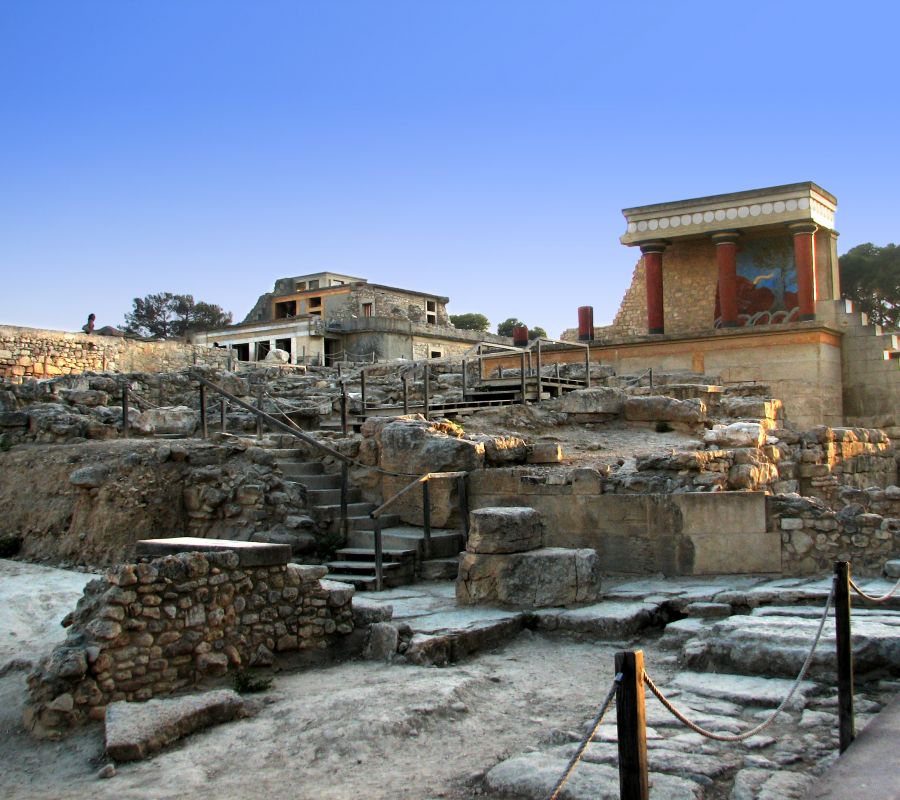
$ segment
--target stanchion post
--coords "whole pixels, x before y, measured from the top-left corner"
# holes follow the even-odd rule
[[[430,384],[430,372],[427,362],[424,366],[424,386],[423,390],[424,396],[424,402],[423,415],[427,421],[429,418]]]
[[[260,385],[257,395],[257,406],[258,410],[263,411],[263,406],[264,388]],[[263,421],[261,416],[257,414],[257,436],[258,440],[262,440],[263,436]]]
[[[590,346],[586,344],[585,351],[585,388],[591,388],[591,365]]]
[[[342,462],[341,467],[340,507],[341,519],[341,527],[343,542],[347,542],[348,532],[348,505],[349,483],[349,466],[347,462]]]
[[[376,591],[382,591],[383,587],[383,557],[382,534],[382,523],[380,518],[375,518],[374,525],[374,543],[375,557]]]
[[[220,424],[222,433],[227,433],[227,399],[223,396],[221,396],[220,415]]]
[[[458,507],[461,519],[461,526],[464,542],[467,542],[469,531],[469,511],[467,487],[467,475],[462,475],[457,478]]]
[[[129,410],[129,386],[127,382],[124,382],[122,389],[122,414],[123,418],[122,423],[122,431],[123,437],[127,438],[130,434]]]
[[[834,565],[835,595],[836,652],[837,658],[838,686],[839,747],[841,754],[848,748],[855,738],[855,728],[853,690],[853,669],[850,588],[850,563],[845,561],[837,561]]]
[[[201,383],[199,387],[200,422],[201,432],[202,439],[208,439],[207,399],[207,394],[206,385]]]
[[[464,358],[462,361],[462,391],[463,399],[465,402],[467,395],[467,362]]]
[[[409,415],[409,378],[408,374],[404,374],[402,378],[403,388],[403,411],[404,415]]]
[[[617,688],[616,704],[617,708],[618,743],[620,787],[620,800],[649,800],[649,787],[644,686],[643,681],[644,666],[643,651],[619,651],[615,656],[615,671],[622,674],[622,679]]]
[[[526,367],[526,354],[523,349],[520,359],[520,375],[521,379],[520,383],[521,399],[521,404],[526,405],[527,380]]]
[[[430,481],[426,478],[422,483],[423,522],[424,538],[423,544],[424,546],[424,556],[426,560],[431,558],[431,511],[430,488]]]
[[[361,391],[361,399],[362,411],[363,419],[365,419],[366,413],[366,404],[367,406],[366,397],[367,394],[366,389],[366,377],[365,370],[361,369],[360,373]]]
[[[348,401],[346,383],[342,381],[341,384],[341,398],[340,403],[341,425],[342,432],[345,437],[348,433],[348,424],[347,411]]]
[[[537,400],[537,404],[541,406],[542,398],[542,374],[541,376],[542,365],[541,340],[538,338],[536,345],[536,378]]]

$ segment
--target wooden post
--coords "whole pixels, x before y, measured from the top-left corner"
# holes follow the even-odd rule
[[[462,388],[463,400],[467,399],[466,398],[467,392],[467,362],[464,358],[462,361]]]
[[[649,788],[644,687],[643,680],[644,666],[643,651],[619,651],[615,656],[615,671],[623,676],[617,688],[616,705],[617,715],[620,788],[620,800],[649,800]]]
[[[382,523],[380,518],[375,518],[374,525],[374,539],[375,561],[376,583],[376,590],[380,592],[383,588],[383,551],[382,528]]]
[[[348,505],[349,483],[349,466],[347,462],[342,462],[341,467],[340,508],[341,518],[341,530],[344,544],[346,543],[348,532]]]
[[[207,401],[207,394],[206,385],[201,383],[199,389],[200,418],[201,435],[203,439],[208,439],[208,430],[207,409],[206,405]]]
[[[263,411],[263,398],[264,390],[262,386],[260,386],[257,393],[257,408],[261,411]],[[261,416],[257,415],[257,437],[260,441],[263,437],[263,422]]]
[[[469,532],[469,508],[468,501],[466,475],[462,475],[457,478],[458,507],[461,519],[461,527],[465,543],[467,541]]]
[[[649,384],[650,388],[653,388],[653,371],[652,367],[648,369],[649,379]]]
[[[130,435],[129,406],[129,386],[127,382],[124,382],[122,390],[122,414],[123,418],[122,425],[122,434],[126,439]]]
[[[341,384],[341,398],[340,403],[341,425],[342,432],[345,437],[348,433],[348,424],[347,411],[348,401],[346,383],[342,381]]]
[[[527,356],[528,360],[528,373],[530,377],[533,373],[533,365],[532,352],[529,348]]]
[[[839,747],[841,754],[849,747],[855,737],[854,700],[853,695],[854,687],[851,622],[850,577],[850,562],[838,561],[834,563],[836,646],[838,681]]]
[[[232,372],[233,366],[233,359],[232,355],[229,354],[227,357],[227,370],[228,372]]]
[[[561,376],[560,375],[560,365],[558,361],[555,364],[555,377],[557,381],[559,381]]]
[[[363,419],[365,419],[366,413],[366,377],[365,370],[361,369],[360,373],[361,389],[361,397],[362,413]]]
[[[591,377],[590,354],[590,347],[588,344],[585,349],[585,366],[586,370],[585,377],[585,388],[591,388]]]
[[[338,376],[339,380],[342,378],[342,366],[341,362],[338,362],[337,365]]]
[[[430,372],[427,362],[424,366],[424,406],[423,415],[427,421],[429,417],[430,382]]]
[[[408,374],[404,374],[402,379],[403,389],[403,411],[404,415],[409,415],[409,378]]]
[[[536,346],[536,377],[537,399],[537,404],[540,405],[542,398],[542,377],[541,373],[542,367],[541,340],[538,338]]]
[[[424,538],[424,557],[426,560],[431,558],[431,512],[430,489],[430,481],[426,478],[422,483],[423,520]]]
[[[220,425],[222,434],[227,432],[227,399],[223,396],[221,397],[220,414]]]
[[[520,359],[520,366],[521,378],[520,382],[521,394],[521,404],[526,405],[527,380],[526,371],[526,355],[523,349]]]

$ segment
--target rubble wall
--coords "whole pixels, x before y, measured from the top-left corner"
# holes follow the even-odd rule
[[[829,507],[821,500],[793,495],[778,495],[768,499],[767,507],[770,529],[779,533],[782,540],[783,573],[790,575],[824,574],[831,571],[835,560],[851,561],[853,574],[868,576],[881,576],[885,561],[900,554],[900,487],[892,486],[885,489],[858,490],[842,493],[847,503],[837,511]]]
[[[75,611],[63,623],[69,625],[68,637],[28,676],[29,700],[24,719],[26,727],[37,735],[52,735],[89,719],[102,720],[108,703],[121,700],[140,701],[185,688],[253,662],[270,663],[275,653],[329,649],[353,630],[351,586],[320,581],[324,568],[282,564],[271,566],[247,566],[234,550],[215,553],[183,553],[142,563],[121,565],[88,585]]]
[[[212,445],[199,441],[161,442],[130,440],[59,445],[49,447],[21,446],[0,454],[0,505],[3,509],[3,533],[22,538],[20,555],[30,560],[93,566],[119,563],[133,558],[135,543],[141,539],[189,535],[206,538],[247,539],[260,532],[298,524],[297,510],[305,505],[277,471],[272,454],[262,449]]]
[[[226,352],[175,341],[147,342],[114,337],[0,325],[0,377],[16,382],[26,378],[40,378],[91,371],[100,372],[165,372],[196,364],[224,366],[227,359]]]

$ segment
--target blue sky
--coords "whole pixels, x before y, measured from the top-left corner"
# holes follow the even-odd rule
[[[450,313],[483,312],[495,324],[513,315],[554,335],[577,324],[577,306],[594,305],[596,325],[611,321],[630,282],[637,253],[619,244],[623,207],[806,180],[814,180],[839,198],[840,253],[861,242],[897,242],[900,118],[896,35],[900,11],[888,2],[582,2],[578,0],[413,0],[175,1],[160,2],[0,0],[0,323],[77,330],[92,311],[100,324],[121,324],[135,297],[166,290],[220,304],[240,320],[278,277],[330,269],[451,297]]]

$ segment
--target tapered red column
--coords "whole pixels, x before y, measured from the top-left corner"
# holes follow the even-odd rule
[[[738,233],[733,231],[712,234],[712,239],[716,246],[716,252],[718,272],[718,293],[721,327],[737,327],[738,321],[736,258]]]
[[[644,259],[647,299],[647,310],[648,330],[650,334],[664,334],[663,276],[662,271],[662,255],[666,246],[666,242],[654,242],[641,245],[641,249]]]
[[[799,314],[800,320],[815,320],[816,295],[815,276],[815,235],[817,228],[816,224],[802,223],[790,226],[793,235],[794,247],[794,257],[797,279]]]

